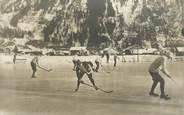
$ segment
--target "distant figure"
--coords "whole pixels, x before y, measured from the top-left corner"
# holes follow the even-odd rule
[[[114,67],[116,67],[117,63],[117,59],[119,59],[119,58],[116,53],[114,56]]]
[[[33,73],[32,74],[32,78],[36,78],[35,74],[37,70],[37,66],[40,67],[38,61],[39,63],[39,61],[38,57],[34,57],[31,62],[31,66]]]
[[[151,89],[149,93],[150,96],[160,96],[154,92],[155,89],[158,83],[160,82],[160,89],[161,93],[160,97],[161,99],[165,99],[167,100],[171,98],[167,95],[166,95],[164,90],[165,88],[165,81],[161,76],[159,72],[162,71],[167,77],[171,77],[170,76],[166,68],[167,60],[167,58],[171,59],[172,57],[171,52],[166,51],[162,50],[161,52],[161,56],[159,57],[154,61],[153,62],[150,66],[149,68],[149,72],[152,78],[153,82]]]
[[[97,58],[95,60],[96,67],[95,70],[97,73],[101,64],[102,67],[102,61],[103,55],[101,55],[97,56]]]
[[[124,53],[122,53],[122,62],[126,62],[126,60],[124,56]]]
[[[76,72],[77,78],[77,88],[74,90],[77,91],[79,90],[80,83],[84,84],[83,83],[85,82],[82,81],[82,77],[86,74],[88,77],[90,81],[93,85],[93,86],[97,91],[98,89],[98,88],[95,84],[95,82],[92,76],[93,66],[92,62],[88,61],[81,62],[79,59],[77,62]]]
[[[13,59],[13,60],[14,65],[16,61],[16,57],[18,52],[18,47],[15,45],[14,49],[12,50],[14,54]]]
[[[78,53],[73,57],[72,61],[74,65],[73,67],[73,71],[77,70],[76,69],[78,59],[79,61]]]
[[[108,51],[104,54],[106,55],[107,63],[109,63],[110,55]]]
[[[15,53],[13,57],[13,62],[15,65],[17,53]]]

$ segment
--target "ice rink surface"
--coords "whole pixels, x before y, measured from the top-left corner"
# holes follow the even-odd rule
[[[27,61],[20,60],[15,64],[8,62],[4,63],[0,63],[0,115],[183,115],[184,111],[184,72],[183,70],[184,66],[184,62],[168,62],[168,68],[173,78],[177,83],[176,84],[164,76],[163,76],[166,82],[166,92],[171,98],[171,100],[163,100],[158,97],[150,97],[148,93],[152,83],[151,78],[148,73],[148,68],[151,62],[127,62],[125,63],[119,62],[116,68],[114,68],[112,63],[108,64],[104,64],[106,71],[111,71],[111,73],[107,73],[101,68],[99,73],[94,73],[93,75],[96,82],[97,86],[106,90],[113,90],[113,93],[106,93],[99,91],[97,91],[90,87],[83,85],[81,85],[79,92],[74,92],[76,85],[76,77],[75,73],[72,69],[73,65],[69,58],[57,57],[51,58],[47,58],[41,57],[40,61],[40,65],[46,68],[52,68],[54,71],[48,72],[39,69],[37,73],[37,78],[31,78],[31,74],[30,59],[27,59]],[[83,78],[85,82],[89,83],[88,79],[86,76]],[[160,94],[159,83],[157,87],[157,92]]]

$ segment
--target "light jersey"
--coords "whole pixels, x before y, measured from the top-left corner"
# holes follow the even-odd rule
[[[38,63],[38,57],[34,57],[31,62],[36,63],[34,64]]]
[[[166,68],[161,66],[164,66],[165,64],[164,65],[165,61],[164,63],[165,59],[165,58],[161,56],[162,57],[159,57],[150,65],[149,70],[151,72],[155,72],[153,73],[159,72],[159,68],[161,68],[159,67]]]
[[[73,58],[73,61],[75,61],[79,60],[78,56],[76,54]]]

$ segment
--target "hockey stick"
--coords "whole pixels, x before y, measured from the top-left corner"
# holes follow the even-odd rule
[[[178,83],[169,75],[165,74],[168,78],[176,84]]]
[[[52,69],[46,69],[42,67],[38,66],[39,68],[48,72],[52,71]]]
[[[164,72],[164,76],[165,75],[172,81],[176,84],[178,83],[169,75],[161,70],[160,70],[163,74]]]
[[[114,91],[112,90],[108,91],[100,88],[97,89],[99,90],[106,93],[112,93]],[[80,82],[83,84],[90,87],[95,88],[93,86],[84,82]]]
[[[106,71],[106,69],[102,64],[101,66],[106,73],[110,74],[111,72],[110,71]]]

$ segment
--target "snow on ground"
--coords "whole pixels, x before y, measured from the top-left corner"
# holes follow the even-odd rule
[[[8,27],[12,27],[10,25],[10,21],[12,18],[14,14],[15,13],[10,13],[6,14],[5,12],[5,14],[1,14],[0,17],[0,26],[1,28]]]
[[[29,40],[26,38],[15,38],[11,41],[15,41],[13,42],[17,45],[21,45],[24,46]]]

